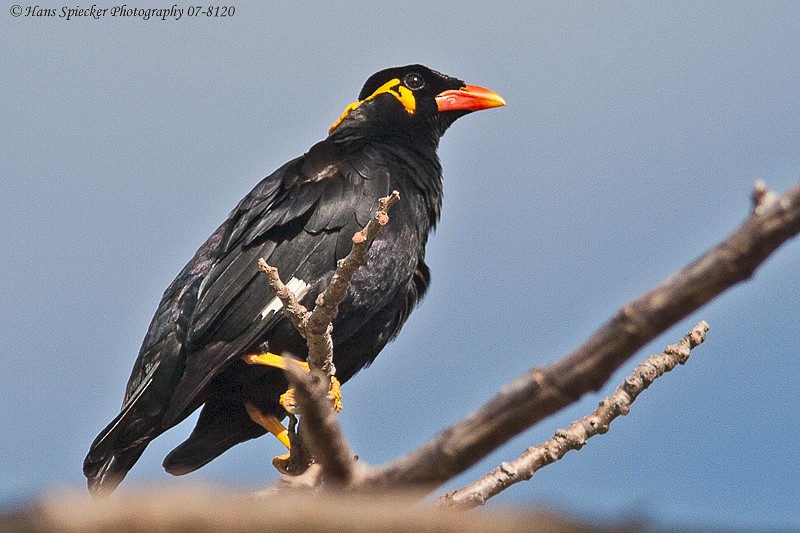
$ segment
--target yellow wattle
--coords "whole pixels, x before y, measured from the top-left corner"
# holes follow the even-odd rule
[[[331,126],[327,132],[332,133],[350,113],[364,102],[372,99],[381,94],[386,93],[390,94],[399,100],[409,114],[413,114],[416,109],[416,101],[412,91],[402,85],[399,78],[394,78],[381,86],[369,96],[362,100],[349,104],[341,115]]]

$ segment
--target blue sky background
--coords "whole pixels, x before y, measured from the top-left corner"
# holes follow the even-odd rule
[[[349,1],[314,8],[288,3],[236,2],[233,18],[180,20],[13,18],[8,5],[0,9],[0,232],[0,507],[63,488],[84,489],[81,462],[91,440],[118,411],[129,370],[162,292],[195,250],[259,179],[321,139],[370,74],[384,67],[419,62],[503,94],[509,106],[464,117],[444,136],[440,151],[445,173],[445,202],[441,225],[428,246],[433,286],[396,341],[346,387],[341,421],[355,449],[366,462],[379,464],[409,450],[488,400],[506,381],[569,352],[625,303],[717,243],[749,214],[751,184],[760,177],[780,192],[800,179],[800,2],[674,2],[378,3]],[[780,250],[754,276],[661,336],[635,359],[660,350],[703,318],[712,326],[707,340],[684,366],[658,381],[608,433],[504,494],[490,505],[546,506],[586,519],[643,519],[659,527],[800,528],[800,405],[797,390],[800,373],[800,243],[793,241]],[[239,446],[193,475],[174,479],[160,469],[162,457],[189,434],[189,421],[153,442],[122,486],[209,483],[237,490],[269,485],[277,478],[269,459],[281,450],[274,440],[262,439]],[[442,490],[456,488],[594,409],[636,363],[634,359],[605,389],[521,435]]]

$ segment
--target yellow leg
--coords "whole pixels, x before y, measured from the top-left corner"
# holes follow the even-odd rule
[[[291,448],[288,436],[288,431],[278,419],[272,415],[266,415],[248,401],[245,405],[247,412],[252,421],[261,426],[276,437],[287,449],[292,449]]]
[[[245,362],[249,364],[258,364],[275,367],[284,370],[287,368],[286,358],[282,356],[268,352],[267,353],[255,354],[249,354],[242,357]],[[308,363],[301,361],[294,361],[303,367],[307,372],[309,369]]]
[[[288,431],[278,419],[272,415],[266,415],[248,401],[245,405],[249,417],[256,423],[261,426],[276,437],[288,450],[292,450],[288,436]],[[283,473],[287,473],[290,456],[290,452],[282,455],[277,456],[272,459],[273,466]]]

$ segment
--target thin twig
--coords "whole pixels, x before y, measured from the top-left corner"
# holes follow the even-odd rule
[[[391,195],[380,199],[377,212],[362,230],[352,235],[353,246],[349,254],[339,262],[333,277],[326,290],[317,297],[314,309],[310,311],[298,301],[294,293],[282,282],[277,268],[270,266],[262,257],[258,262],[259,271],[264,272],[267,277],[270,289],[283,304],[283,311],[306,340],[308,348],[307,362],[311,373],[305,373],[300,367],[289,360],[285,372],[290,382],[295,388],[295,398],[302,413],[299,434],[290,433],[291,449],[287,466],[294,472],[303,470],[309,463],[304,444],[308,443],[311,454],[323,467],[326,481],[336,485],[346,485],[353,479],[355,470],[354,456],[339,427],[329,397],[335,372],[333,361],[332,323],[338,312],[339,305],[346,295],[350,280],[355,272],[366,263],[368,250],[381,228],[389,221],[388,210],[400,197],[398,191],[393,191]],[[321,374],[328,384],[322,386]]]
[[[559,460],[570,450],[578,450],[594,435],[607,433],[612,421],[619,416],[628,414],[631,405],[640,393],[646,389],[659,377],[688,360],[691,350],[704,341],[709,324],[702,320],[676,344],[667,346],[661,354],[652,355],[640,363],[616,390],[613,394],[604,399],[593,413],[575,422],[566,429],[558,430],[552,438],[541,444],[529,447],[522,455],[513,461],[505,462],[488,474],[464,487],[448,493],[439,499],[439,506],[463,509],[469,509],[485,504],[487,500],[495,496],[512,485],[530,479],[536,471]]]
[[[601,388],[616,370],[640,348],[656,336],[730,287],[750,277],[758,266],[782,244],[800,232],[800,183],[774,200],[762,205],[723,242],[654,288],[626,305],[586,342],[569,355],[542,369],[534,369],[507,385],[486,405],[462,421],[443,431],[412,453],[368,474],[360,485],[366,490],[411,487],[423,487],[430,490],[465,470],[520,432],[575,401],[584,394]]]

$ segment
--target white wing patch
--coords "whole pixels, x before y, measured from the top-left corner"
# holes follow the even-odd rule
[[[287,288],[294,293],[295,297],[299,300],[306,295],[311,285],[299,278],[293,277],[286,285]],[[275,296],[261,312],[261,318],[265,319],[282,310],[284,304]]]

